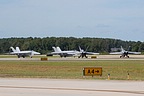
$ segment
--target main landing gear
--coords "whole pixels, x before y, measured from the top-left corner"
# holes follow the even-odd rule
[[[121,55],[120,58],[125,58],[125,57],[129,58],[129,56],[127,55]]]
[[[88,58],[88,56],[86,56],[86,53],[81,53],[80,57],[79,55],[78,58],[82,57],[83,59],[83,57]]]

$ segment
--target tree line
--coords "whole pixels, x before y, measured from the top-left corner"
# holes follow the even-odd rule
[[[85,50],[94,52],[105,53],[105,54],[111,52],[111,48],[120,48],[120,46],[123,46],[124,49],[129,49],[131,51],[137,51],[144,52],[144,42],[138,41],[125,41],[117,39],[101,38],[93,38],[87,37],[83,38],[67,37],[48,37],[42,38],[34,37],[30,37],[26,38],[1,38],[0,41],[0,54],[2,54],[10,52],[10,48],[11,46],[15,47],[19,46],[21,50],[34,50],[39,52],[43,54],[47,54],[49,52],[53,51],[52,46],[58,46],[63,50],[79,50],[79,46]]]

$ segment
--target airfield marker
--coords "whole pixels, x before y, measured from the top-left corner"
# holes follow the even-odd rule
[[[128,72],[127,78],[129,81],[130,77],[129,74]]]
[[[41,61],[47,61],[49,59],[47,58],[41,58]]]
[[[110,74],[108,74],[108,80],[110,80]]]

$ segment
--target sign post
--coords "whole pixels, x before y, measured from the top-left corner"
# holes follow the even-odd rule
[[[83,76],[93,76],[91,77],[96,76],[102,76],[102,67],[84,67],[83,70]]]

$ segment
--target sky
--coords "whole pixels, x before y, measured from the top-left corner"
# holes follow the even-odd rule
[[[0,0],[0,38],[23,37],[42,37],[40,38],[47,37],[69,37],[84,38],[82,37],[106,38],[119,39],[129,41],[144,41],[144,0]]]

